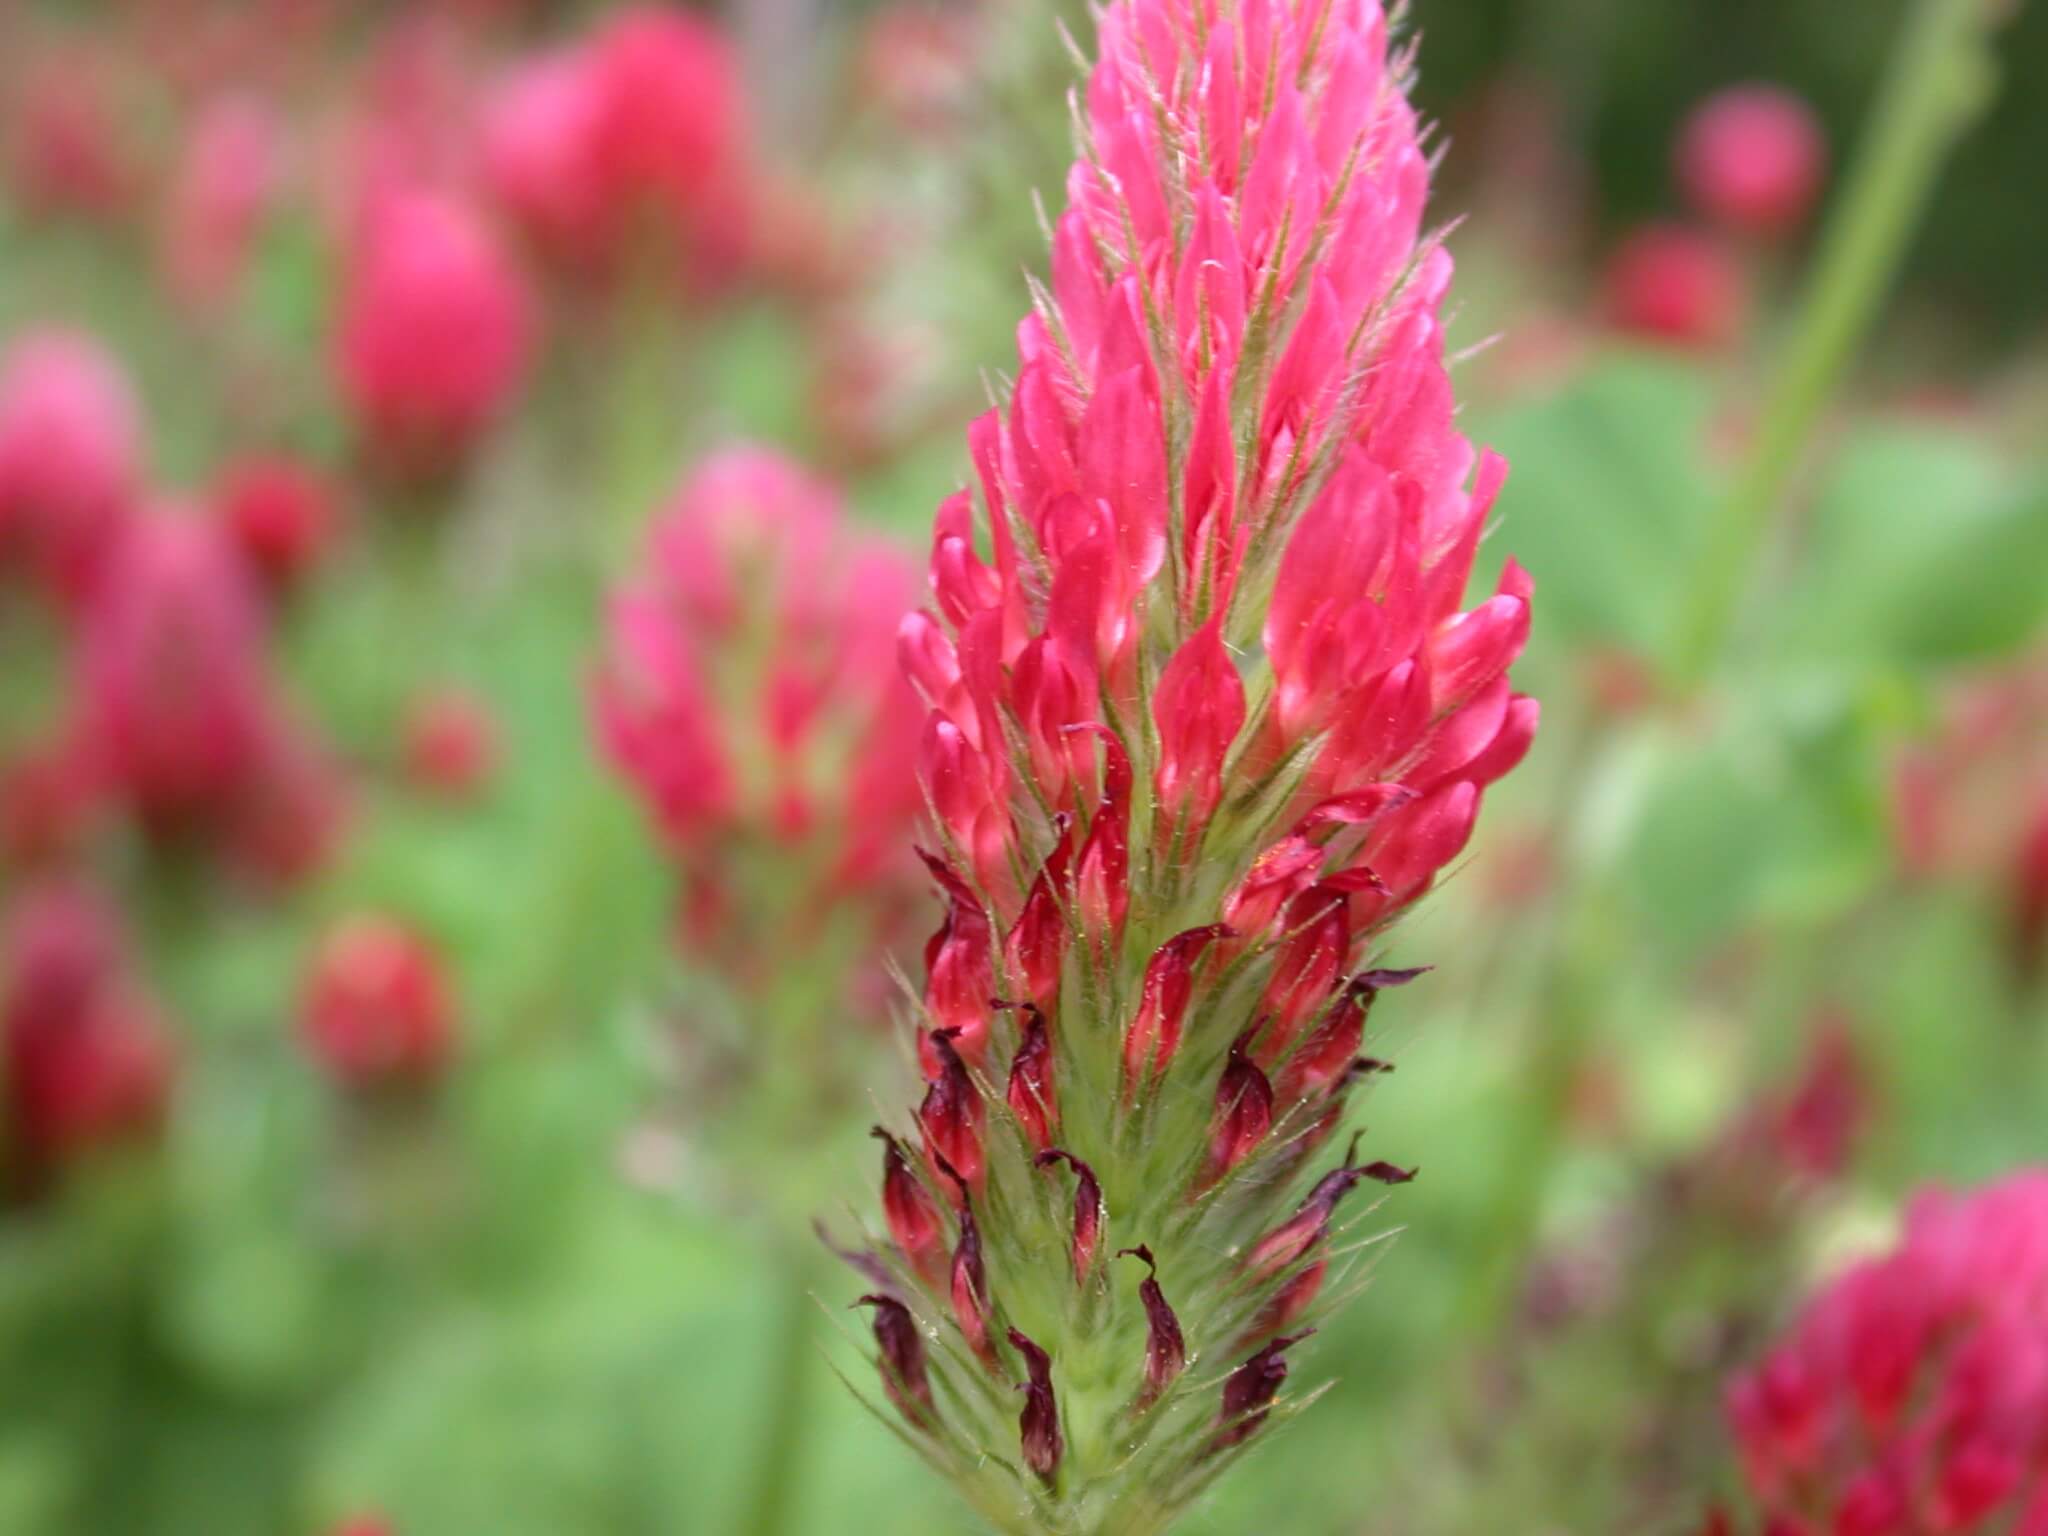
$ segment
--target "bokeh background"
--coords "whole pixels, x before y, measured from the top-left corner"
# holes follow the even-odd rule
[[[0,1242],[0,1532],[260,1536],[357,1528],[413,1536],[969,1531],[972,1519],[832,1378],[866,1369],[837,1318],[860,1284],[810,1231],[849,1241],[875,1180],[866,1125],[914,1081],[867,945],[889,942],[912,973],[937,905],[880,877],[813,910],[822,885],[802,818],[727,816],[709,840],[673,837],[593,722],[607,591],[645,569],[647,525],[691,466],[735,441],[775,446],[842,489],[852,536],[921,548],[933,509],[968,473],[963,428],[999,384],[1042,252],[1034,193],[1058,206],[1084,8],[1051,0],[643,7],[172,0],[100,6],[0,1],[0,369],[0,709],[0,1005],[9,1039]],[[1188,1522],[1208,1533],[1688,1532],[1731,1475],[1718,1398],[1811,1279],[1885,1236],[1912,1185],[1983,1178],[2048,1150],[2048,311],[2035,218],[2048,130],[2048,8],[2012,6],[1976,119],[1944,165],[1897,282],[1786,492],[1719,668],[1703,687],[1664,680],[1679,612],[1909,9],[1904,0],[1414,0],[1420,99],[1446,145],[1434,217],[1455,219],[1464,429],[1513,463],[1487,559],[1514,553],[1537,578],[1537,628],[1517,680],[1547,711],[1530,765],[1496,793],[1469,860],[1400,934],[1398,958],[1437,970],[1374,1014],[1399,1070],[1370,1103],[1375,1146],[1424,1172],[1374,1219],[1402,1231],[1305,1373],[1335,1384]],[[255,669],[295,770],[241,780],[174,836],[84,720],[102,694],[205,695],[220,651]],[[1808,102],[1828,153],[1817,205],[1768,241],[1713,230],[1673,181],[1673,148],[1688,113],[1721,87],[1761,79]],[[64,567],[113,562],[126,516],[205,524],[235,575],[172,573],[127,630],[23,532],[49,481],[125,456],[109,511]],[[603,47],[650,25],[615,158],[640,205],[619,215],[548,203],[548,98],[513,94],[538,61]],[[362,299],[391,202],[415,197],[462,227],[426,250],[413,336],[358,367]],[[33,927],[53,902],[90,933],[92,1006],[35,989]],[[1684,260],[1631,273],[1616,255],[1650,222],[1686,231]],[[746,638],[711,644],[725,711],[753,708]],[[822,812],[847,815],[843,743],[811,765]],[[470,312],[478,243],[510,309]],[[28,365],[56,327],[74,350],[53,386]],[[713,926],[692,919],[707,858],[727,899]],[[438,415],[402,403],[414,376],[454,401]],[[84,343],[127,382],[78,381]],[[741,607],[773,585],[740,561]]]

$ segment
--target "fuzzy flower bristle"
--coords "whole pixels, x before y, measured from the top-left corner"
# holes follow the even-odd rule
[[[1462,608],[1478,540],[1505,469],[1456,432],[1440,317],[1452,261],[1422,225],[1429,170],[1384,15],[1374,0],[1121,0],[1100,13],[1100,58],[1077,105],[1082,142],[1007,402],[969,429],[976,484],[938,509],[930,565],[932,607],[903,621],[902,662],[928,705],[919,765],[938,846],[925,854],[946,912],[926,951],[921,1172],[887,1143],[892,1214],[915,1176],[955,1256],[946,1285],[923,1253],[899,1254],[900,1299],[938,1342],[927,1360],[942,1413],[910,1416],[916,1439],[998,1525],[1075,1532],[1161,1530],[1267,1421],[1291,1413],[1284,1353],[1342,1293],[1357,1185],[1405,1183],[1412,1171],[1378,1159],[1314,1168],[1353,1088],[1379,1066],[1356,1058],[1377,993],[1413,974],[1367,967],[1382,933],[1466,846],[1484,790],[1527,752],[1538,712],[1507,680],[1529,628],[1529,582],[1511,561],[1493,598]],[[1099,1261],[1127,1247],[1146,1268]],[[1031,1402],[1020,1437],[1011,1388]]]

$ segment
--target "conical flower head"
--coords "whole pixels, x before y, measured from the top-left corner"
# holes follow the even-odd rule
[[[821,922],[857,910],[868,919],[864,944],[906,908],[918,885],[910,835],[920,803],[913,770],[920,706],[895,665],[895,625],[916,584],[912,562],[893,546],[853,534],[833,486],[769,450],[739,446],[714,455],[693,472],[654,523],[642,572],[612,595],[607,649],[593,686],[595,724],[603,748],[641,798],[669,844],[685,885],[685,936],[691,947],[737,976],[815,940]]]
[[[2032,1169],[1973,1193],[1928,1192],[1915,1200],[1896,1250],[1851,1269],[1817,1295],[1776,1350],[1732,1386],[1727,1401],[1748,1484],[1769,1532],[1901,1536],[1921,1532],[2029,1536],[2048,1531],[2048,1170]]]
[[[1100,56],[1079,106],[1082,145],[1008,401],[970,429],[976,484],[938,509],[930,562],[932,606],[902,624],[903,663],[929,707],[919,765],[938,843],[927,859],[946,914],[926,953],[924,1187],[971,1262],[966,1290],[933,1285],[916,1253],[894,1255],[902,1299],[928,1331],[937,1414],[926,1447],[997,1522],[1073,1533],[1159,1530],[1271,1420],[1295,1411],[1284,1354],[1347,1289],[1369,1192],[1414,1176],[1390,1161],[1324,1152],[1344,1116],[1374,996],[1411,975],[1372,965],[1388,927],[1466,846],[1485,788],[1516,765],[1534,736],[1537,708],[1507,681],[1529,624],[1529,583],[1511,562],[1495,596],[1464,607],[1476,545],[1505,468],[1456,433],[1440,317],[1451,261],[1421,226],[1428,168],[1383,14],[1373,0],[1119,0],[1100,15]],[[1019,1427],[1009,1389],[1022,1383],[1033,1410]],[[1103,1261],[1123,1248],[1147,1268]]]

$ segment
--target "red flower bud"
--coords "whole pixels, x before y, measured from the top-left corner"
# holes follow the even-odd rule
[[[1192,994],[1195,963],[1211,940],[1234,937],[1234,931],[1222,923],[1182,932],[1162,945],[1149,962],[1141,988],[1139,1007],[1123,1042],[1123,1082],[1127,1102],[1142,1087],[1158,1082],[1178,1052],[1185,1016]]]
[[[1091,724],[1069,728],[1095,734],[1103,741],[1106,766],[1103,793],[1089,821],[1088,831],[1074,864],[1075,900],[1083,929],[1094,937],[1111,939],[1121,934],[1129,897],[1128,880],[1130,799],[1133,783],[1130,761],[1119,739],[1104,726]]]
[[[1042,1007],[1049,1008],[1056,1002],[1068,933],[1067,903],[1071,900],[1069,869],[1072,857],[1072,818],[1063,811],[1054,818],[1055,844],[1031,887],[1021,911],[1005,942],[1005,959],[1011,975],[1023,984],[1024,992]]]
[[[1140,1299],[1147,1317],[1148,1337],[1145,1366],[1145,1383],[1134,1405],[1134,1412],[1142,1413],[1160,1398],[1184,1370],[1186,1362],[1185,1344],[1177,1317],[1165,1298],[1157,1279],[1157,1268],[1149,1246],[1139,1245],[1133,1248],[1120,1250],[1117,1257],[1134,1256],[1146,1264],[1150,1273],[1140,1284]]]
[[[1219,1081],[1205,1164],[1196,1185],[1197,1194],[1208,1189],[1255,1152],[1268,1134],[1273,1120],[1274,1094],[1270,1082],[1246,1052],[1251,1032],[1247,1031],[1234,1041]]]
[[[306,977],[300,1017],[301,1036],[310,1052],[343,1086],[359,1090],[429,1082],[440,1076],[454,1042],[454,1018],[438,957],[415,932],[389,917],[361,914],[332,928],[316,952]]]
[[[1337,1206],[1362,1178],[1390,1184],[1411,1182],[1417,1172],[1379,1161],[1353,1167],[1347,1154],[1345,1165],[1323,1176],[1291,1218],[1261,1239],[1246,1258],[1246,1267],[1259,1278],[1271,1277],[1298,1263],[1325,1238]]]
[[[336,490],[308,465],[282,457],[243,459],[225,469],[213,496],[216,513],[237,548],[271,594],[294,592],[327,553],[339,530],[340,508]]]
[[[950,1169],[960,1182],[963,1201],[968,1190],[979,1187],[986,1168],[982,1144],[984,1110],[979,1091],[953,1044],[953,1030],[938,1030],[925,1037],[932,1057],[940,1065],[937,1075],[931,1078],[919,1110],[919,1122],[928,1153],[942,1169]]]
[[[1711,349],[1729,342],[1745,323],[1749,300],[1743,278],[1728,254],[1708,238],[1678,226],[1652,225],[1633,233],[1614,253],[1604,275],[1605,306],[1611,323],[1624,332],[1681,347]]]
[[[930,1430],[934,1424],[933,1398],[926,1370],[923,1338],[913,1317],[899,1301],[879,1293],[860,1296],[855,1305],[875,1308],[872,1323],[885,1391],[906,1420],[919,1429]]]
[[[1049,1488],[1055,1484],[1064,1449],[1057,1404],[1051,1384],[1051,1363],[1048,1354],[1014,1326],[1007,1331],[1010,1344],[1024,1357],[1029,1379],[1020,1388],[1027,1398],[1020,1419],[1020,1439],[1024,1462]]]
[[[994,989],[992,931],[985,910],[975,893],[940,857],[920,849],[918,854],[947,897],[947,911],[940,927],[926,945],[925,955],[927,970],[926,1005],[941,1029],[951,1031],[949,1038],[962,1056],[978,1062],[987,1038],[989,999]],[[938,1058],[929,1047],[920,1053],[926,1077],[937,1077],[942,1069]]]
[[[885,1144],[882,1185],[884,1217],[892,1238],[905,1259],[928,1283],[936,1283],[946,1264],[942,1219],[936,1204],[911,1169],[901,1143],[879,1125],[870,1133]]]
[[[1076,1178],[1073,1212],[1073,1228],[1070,1255],[1076,1284],[1084,1284],[1093,1268],[1098,1248],[1104,1211],[1102,1194],[1096,1177],[1089,1165],[1064,1150],[1055,1148],[1039,1152],[1033,1164],[1042,1169],[1063,1161],[1072,1169]]]
[[[1300,893],[1287,906],[1286,925],[1290,935],[1280,949],[1259,1009],[1264,1023],[1254,1052],[1261,1064],[1270,1068],[1285,1056],[1306,1020],[1328,1001],[1349,957],[1352,929],[1347,895],[1327,881]]]
[[[1243,1443],[1263,1424],[1275,1397],[1287,1378],[1289,1368],[1283,1356],[1287,1349],[1311,1336],[1312,1331],[1273,1340],[1235,1369],[1224,1383],[1217,1430],[1209,1443],[1206,1454],[1213,1454]]]
[[[971,1351],[992,1369],[996,1363],[990,1332],[992,1313],[980,1233],[971,1210],[965,1203],[963,1190],[959,1237],[952,1258],[950,1270],[950,1298],[956,1321]]]
[[[1053,1051],[1044,1012],[1033,1003],[1018,1004],[1027,1016],[1026,1028],[1012,1061],[1006,1096],[1008,1103],[1034,1149],[1042,1152],[1049,1146],[1058,1117],[1053,1078]]]

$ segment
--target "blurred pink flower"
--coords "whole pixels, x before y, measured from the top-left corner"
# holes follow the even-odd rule
[[[892,547],[855,536],[845,525],[835,490],[767,450],[740,448],[715,455],[690,476],[652,530],[648,568],[612,598],[609,649],[596,681],[594,703],[599,739],[664,830],[707,917],[718,912],[725,856],[739,845],[804,849],[818,861],[819,896],[889,880],[908,861],[903,841],[919,807],[914,771],[917,705],[895,667],[894,626],[915,592],[914,566]]]
[[[950,1291],[916,1289],[921,1322],[951,1317],[969,1354],[1027,1394],[1020,1451],[1060,1523],[1092,1528],[1125,1491],[1192,1484],[1191,1462],[1246,1441],[1272,1410],[1297,1333],[1239,1354],[1316,1303],[1340,1205],[1359,1182],[1406,1183],[1413,1170],[1350,1157],[1303,1193],[1295,1177],[1343,1119],[1352,1086],[1382,1065],[1358,1055],[1375,995],[1416,975],[1370,965],[1389,928],[1466,848],[1485,792],[1530,749],[1539,712],[1508,678],[1529,634],[1531,583],[1511,559],[1492,594],[1465,608],[1476,552],[1506,468],[1458,432],[1441,320],[1453,262],[1423,222],[1430,168],[1383,9],[1371,1],[1119,0],[1097,11],[1100,55],[1081,97],[1082,145],[1052,237],[1051,277],[1020,326],[1014,388],[967,433],[976,481],[937,509],[928,571],[933,606],[901,624],[902,661],[928,706],[919,767],[941,850],[924,855],[945,908],[926,950],[921,1126],[931,1186],[958,1212]],[[1107,1230],[1146,1245],[1160,1304],[1083,1276],[1078,1312],[1040,1307],[1037,1341],[997,1326],[1007,1299],[1046,1296],[1055,1268],[1087,1270]],[[1012,1466],[1020,1443],[965,1414],[932,1425],[942,1465]],[[1073,1177],[1077,1204],[1068,1242],[1008,1194],[1032,1179]],[[1091,1361],[1063,1438],[1052,1362]],[[948,1403],[977,1397],[958,1349],[933,1353]],[[1139,1337],[1115,1364],[1127,1387],[1110,1387],[1091,1339]],[[1186,1342],[1207,1364],[1168,1385],[1164,1365]],[[1041,1496],[1025,1478],[989,1500]]]
[[[485,435],[512,407],[525,381],[534,331],[533,305],[517,274],[475,213],[458,202],[425,192],[391,193],[370,210],[350,254],[342,291],[335,360],[341,390],[372,460],[380,470],[406,482],[434,482],[465,466]]]
[[[472,693],[452,688],[436,688],[417,693],[408,704],[403,729],[402,756],[405,778],[417,789],[457,802],[475,797],[485,785],[495,769],[498,752],[497,723],[484,701]]]
[[[266,766],[278,730],[266,671],[260,603],[250,576],[215,524],[183,509],[161,507],[135,519],[113,553],[104,579],[83,619],[77,697],[84,747],[111,795],[126,803],[153,837],[181,839],[229,822]]]
[[[233,299],[280,188],[284,170],[284,129],[275,112],[262,100],[244,93],[224,92],[205,103],[193,117],[167,196],[162,237],[165,280],[170,292],[186,305],[208,310]]]
[[[315,567],[326,558],[340,530],[341,514],[339,488],[307,462],[284,456],[270,455],[239,458],[222,469],[211,500],[227,534],[269,592],[277,596],[298,590]]]
[[[709,23],[689,11],[637,4],[616,10],[586,40],[519,63],[498,82],[483,115],[483,168],[494,195],[542,257],[572,277],[609,279],[638,267],[704,281],[727,277],[746,256],[749,243],[749,133],[737,62],[728,43]]]
[[[25,66],[16,80],[0,130],[8,178],[20,206],[37,217],[68,216],[112,222],[129,210],[142,175],[119,118],[110,51],[70,39],[41,42],[26,34],[21,41]]]
[[[1697,107],[1681,129],[1674,156],[1675,175],[1687,199],[1703,217],[1730,229],[1765,238],[1785,237],[1805,222],[1819,196],[1827,169],[1827,147],[1818,121],[1808,104],[1789,91],[1765,83],[1726,88]]]
[[[2039,977],[2048,940],[2048,657],[2038,652],[1957,680],[1945,691],[1935,729],[1901,755],[1893,779],[1894,829],[1904,874],[1914,880],[1974,880],[1987,887],[2004,912],[2010,954],[2022,978]]]
[[[360,1091],[429,1084],[440,1077],[455,1046],[455,1017],[441,958],[417,932],[399,920],[379,914],[356,914],[334,925],[320,941],[305,975],[299,1022],[301,1038],[314,1060],[345,1088]]]
[[[161,1121],[171,1085],[173,1055],[157,1014],[130,979],[124,946],[111,913],[89,893],[66,883],[29,888],[16,898],[0,938],[0,976],[6,979],[0,999],[0,1049],[4,1049],[5,1114],[0,1119],[20,1159],[19,1171],[32,1185],[64,1162],[107,1144],[152,1135]]]
[[[119,363],[89,336],[54,328],[18,335],[0,359],[0,566],[20,562],[62,598],[77,602],[91,585],[137,495],[142,447],[139,407]]]
[[[1748,306],[1747,283],[1730,253],[1711,237],[1679,225],[1655,224],[1636,229],[1611,255],[1603,277],[1603,305],[1610,323],[1626,334],[1685,348],[1714,349],[1732,340],[1746,323]]]
[[[36,869],[68,864],[76,854],[99,802],[99,789],[89,764],[69,738],[21,750],[0,763],[0,869]]]
[[[1727,1403],[1748,1483],[1771,1536],[2033,1535],[2048,1528],[2048,1170],[2023,1171],[1973,1194],[1926,1191],[1912,1203],[1902,1240],[1890,1254],[1857,1265],[1818,1293],[1777,1350],[1732,1385]]]

